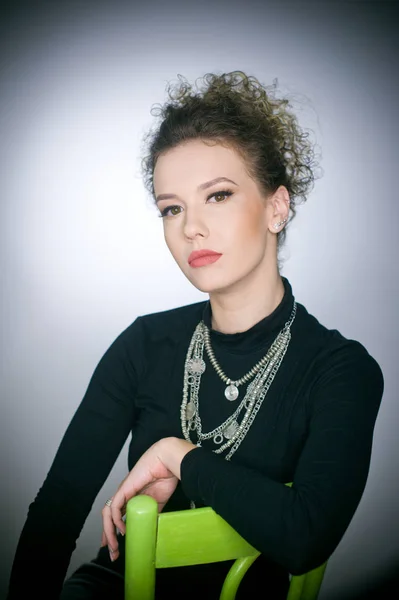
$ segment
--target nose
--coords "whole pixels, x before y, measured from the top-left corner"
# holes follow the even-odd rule
[[[190,240],[194,239],[198,236],[207,237],[209,233],[209,231],[204,218],[200,210],[191,208],[186,208],[183,220],[183,231],[186,238]]]

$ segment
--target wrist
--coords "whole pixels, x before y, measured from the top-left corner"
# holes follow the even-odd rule
[[[170,437],[162,439],[161,459],[165,466],[180,480],[181,478],[181,473],[180,471],[181,463],[186,454],[197,447],[197,446],[183,439],[175,437]]]

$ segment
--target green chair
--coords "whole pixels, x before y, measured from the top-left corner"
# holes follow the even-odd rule
[[[234,600],[239,586],[243,577],[260,553],[242,538],[229,524],[209,507],[158,514],[157,502],[147,495],[137,495],[127,503],[126,518],[125,600],[154,600],[156,568],[177,567],[236,559],[225,578],[219,600]],[[291,577],[287,600],[316,600],[320,589],[327,563],[324,564],[305,574]]]

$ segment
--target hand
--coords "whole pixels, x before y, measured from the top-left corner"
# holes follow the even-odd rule
[[[174,438],[164,438],[151,446],[142,456],[127,476],[122,482],[113,498],[111,507],[105,505],[102,510],[103,530],[101,546],[109,545],[110,557],[112,561],[117,559],[119,555],[116,533],[116,526],[124,536],[126,531],[125,524],[122,518],[126,511],[127,502],[134,496],[142,493],[152,496],[158,503],[158,508],[160,512],[175,490],[180,477],[180,464],[185,455],[196,446],[182,439]]]

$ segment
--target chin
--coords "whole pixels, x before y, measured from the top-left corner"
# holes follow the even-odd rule
[[[193,277],[194,276],[188,277],[187,273],[184,273],[187,278],[193,286],[203,293],[207,293],[209,294],[222,291],[228,288],[237,281],[229,279],[225,276],[218,275],[214,275],[205,274],[205,272],[203,276]]]

